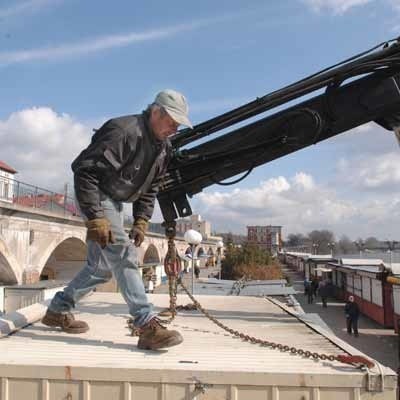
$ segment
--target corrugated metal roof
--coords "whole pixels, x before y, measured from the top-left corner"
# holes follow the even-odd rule
[[[80,302],[78,317],[87,321],[91,328],[86,334],[69,335],[36,323],[0,341],[0,393],[5,400],[28,398],[33,400],[71,398],[79,400],[133,399],[166,400],[203,398],[240,400],[273,398],[292,399],[308,398],[335,399],[339,397],[349,399],[394,399],[397,379],[395,372],[382,366],[384,393],[378,392],[381,388],[380,369],[374,366],[369,375],[364,370],[334,361],[319,361],[243,341],[227,333],[196,311],[180,312],[169,327],[179,330],[185,339],[181,345],[162,351],[143,351],[136,347],[137,337],[130,336],[126,325],[127,307],[120,295],[113,293],[95,293]],[[197,296],[200,303],[221,321],[232,329],[266,340],[314,352],[336,355],[346,352],[355,355],[359,352],[319,326],[318,319],[304,317],[304,322],[270,300],[250,297]],[[169,304],[169,296],[156,294],[148,296],[159,310]],[[188,297],[178,295],[177,304],[188,303]],[[196,389],[196,383],[205,384],[204,395]]]
[[[386,269],[388,269],[392,271],[393,275],[400,275],[400,263],[384,263]]]
[[[27,290],[37,289],[38,290],[45,289],[49,289],[53,288],[67,286],[65,285],[69,282],[68,281],[58,280],[43,280],[38,282],[30,284],[15,285],[5,286],[6,289]]]
[[[347,258],[343,258],[339,261],[344,265],[361,266],[369,266],[373,265],[377,266],[383,264],[383,260],[379,259],[357,259]]]
[[[195,281],[195,293],[203,295],[225,295],[254,296],[285,296],[290,294],[294,294],[297,292],[292,287],[286,286],[286,280],[254,280],[242,282],[239,291],[239,286],[235,286],[237,281],[229,280],[220,280],[213,278],[205,278]]]
[[[342,265],[337,267],[355,271],[361,271],[373,273],[378,273],[382,271],[382,268],[378,266],[374,266],[354,265]]]
[[[267,285],[248,285],[246,284],[240,291],[239,295],[242,296],[257,296],[255,297],[262,296],[283,296],[293,294],[297,293],[292,286],[283,287],[275,285],[271,286]]]
[[[334,260],[335,258],[330,255],[325,255],[315,254],[317,255],[312,255],[308,257],[308,259],[315,260]]]
[[[1,364],[27,366],[66,366],[86,368],[129,369],[143,369],[193,371],[205,370],[211,372],[228,373],[232,371],[255,374],[269,372],[287,374],[312,375],[317,383],[319,374],[329,374],[333,380],[337,375],[359,376],[364,374],[355,368],[329,361],[319,362],[269,348],[244,342],[231,336],[195,311],[189,312],[180,312],[170,327],[179,330],[185,339],[182,345],[169,349],[168,352],[155,352],[143,351],[136,348],[137,338],[130,336],[126,326],[127,308],[121,295],[112,293],[95,293],[82,301],[79,308],[79,317],[89,323],[91,329],[87,333],[79,335],[71,335],[46,327],[39,323],[30,326],[0,342]],[[341,354],[344,352],[331,342],[271,302],[262,298],[242,297],[197,296],[204,307],[233,329],[268,340],[326,354]],[[150,300],[160,309],[169,305],[168,295],[149,295]],[[179,295],[177,303],[184,304],[189,301],[188,297]]]

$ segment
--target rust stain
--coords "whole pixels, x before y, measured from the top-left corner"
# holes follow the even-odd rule
[[[72,373],[71,368],[70,366],[66,366],[65,369],[65,375],[67,380],[72,380]]]

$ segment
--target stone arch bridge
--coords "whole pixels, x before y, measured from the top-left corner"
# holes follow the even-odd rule
[[[52,279],[69,280],[81,269],[86,259],[86,245],[85,241],[86,231],[82,218],[68,214],[64,215],[35,208],[24,207],[14,204],[0,201],[0,285],[5,285],[33,283],[43,279]],[[163,235],[155,233],[149,233],[138,251],[139,264],[143,266],[154,264],[162,264],[167,250],[167,241]],[[204,241],[196,248],[195,255],[204,255],[201,259],[204,264],[207,260],[214,262],[217,252],[216,241]],[[183,255],[188,252],[189,246],[182,238],[176,238],[176,244],[179,254]]]

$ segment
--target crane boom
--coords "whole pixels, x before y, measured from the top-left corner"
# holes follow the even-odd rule
[[[205,188],[214,184],[226,184],[224,180],[242,173],[246,176],[256,167],[347,131],[368,122],[374,121],[388,130],[395,130],[400,124],[400,48],[398,40],[391,44],[385,43],[381,50],[372,49],[372,54],[365,55],[369,51],[312,75],[302,80],[247,104],[195,126],[192,130],[186,129],[178,133],[172,140],[174,154],[157,197],[166,222],[191,215],[192,211],[187,196],[191,197]],[[322,89],[323,93],[292,106],[230,131],[214,139],[204,141],[204,137],[238,123],[293,100]],[[183,147],[202,138],[202,143],[188,149]]]

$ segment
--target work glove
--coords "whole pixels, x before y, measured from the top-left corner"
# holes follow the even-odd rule
[[[135,220],[131,230],[129,234],[129,238],[134,240],[134,243],[136,247],[140,247],[140,246],[144,240],[148,227],[148,222],[143,218],[139,217],[135,219]]]
[[[105,218],[98,218],[90,220],[85,222],[87,229],[87,235],[86,240],[91,240],[99,243],[102,248],[104,248],[110,243],[115,243],[114,235],[111,230],[110,222]]]

